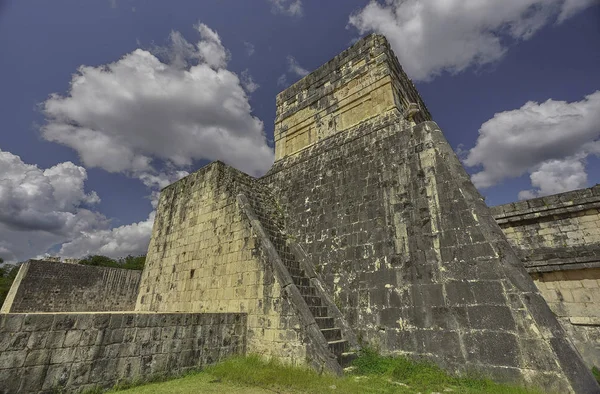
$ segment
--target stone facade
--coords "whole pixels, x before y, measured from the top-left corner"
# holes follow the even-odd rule
[[[492,213],[516,252],[517,251],[539,290],[569,335],[589,367],[600,365],[600,194],[600,184],[594,187],[490,208]]]
[[[262,254],[255,232],[244,218],[236,201],[237,193],[246,189],[254,181],[251,177],[219,162],[215,162],[162,190],[153,232],[147,256],[136,309],[141,311],[198,312],[243,312],[248,314],[248,349],[255,353],[272,355],[293,363],[305,363],[306,349],[298,320],[295,316],[287,299],[282,296],[281,284],[275,280],[273,269]]]
[[[171,314],[167,313],[151,314],[119,312],[113,313],[59,314],[0,314],[0,394],[25,393],[72,392],[101,387],[107,388],[120,381],[132,381],[154,375],[175,374],[212,364],[228,356],[244,353],[246,318],[245,314]]]
[[[388,43],[383,36],[370,36],[369,39],[360,41],[284,91],[277,96],[277,114],[275,122],[275,160],[294,154],[340,131],[349,129],[363,121],[379,117],[390,111],[403,110],[407,115],[411,104],[420,111],[414,114],[414,120],[419,121],[431,120],[430,115],[412,83],[405,74],[391,51]]]
[[[22,265],[13,285],[1,310],[2,313],[40,312],[129,311],[134,310],[141,276],[141,271],[54,262],[30,260]]]

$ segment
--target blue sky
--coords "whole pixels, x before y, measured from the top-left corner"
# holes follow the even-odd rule
[[[371,32],[385,34],[453,148],[457,151],[489,205],[493,205],[600,184],[600,49],[600,5],[594,0],[523,0],[505,1],[411,0],[399,2],[283,0],[143,1],[130,0],[56,1],[4,1],[0,6],[0,257],[11,262],[51,253],[73,258],[96,252],[116,257],[144,252],[148,243],[158,189],[217,158],[253,175],[264,173],[272,162],[272,144],[276,94],[349,46],[353,40]]]

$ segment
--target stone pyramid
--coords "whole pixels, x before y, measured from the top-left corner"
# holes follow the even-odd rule
[[[360,346],[375,346],[383,353],[427,358],[453,372],[478,371],[500,381],[537,385],[549,392],[593,393],[600,390],[491,215],[488,208],[401,67],[384,36],[370,35],[278,95],[275,131],[275,164],[264,177],[256,179],[216,161],[162,191],[136,308],[141,311],[238,312],[248,313],[246,350],[341,373]]]

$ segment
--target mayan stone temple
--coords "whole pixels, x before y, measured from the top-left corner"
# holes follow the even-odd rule
[[[58,388],[75,391],[161,373],[177,373],[211,364],[231,355],[255,353],[341,375],[363,345],[377,348],[382,353],[428,359],[456,374],[475,370],[498,381],[537,386],[549,393],[600,393],[589,368],[600,362],[600,186],[488,209],[382,35],[369,35],[278,95],[275,128],[275,164],[265,176],[257,179],[217,161],[162,190],[143,273],[62,263],[31,261],[23,265],[0,314],[0,392],[38,393]]]

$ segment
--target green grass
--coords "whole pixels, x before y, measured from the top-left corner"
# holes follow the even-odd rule
[[[599,384],[600,382],[600,369],[594,366],[592,369],[592,373]]]
[[[201,372],[192,373],[182,378],[130,388],[121,393],[190,393],[194,392],[211,393],[227,392],[238,393],[372,393],[462,393],[466,394],[477,393],[504,394],[537,394],[542,392],[523,388],[498,384],[489,380],[470,377],[453,377],[434,365],[425,362],[417,363],[404,358],[379,356],[376,352],[366,349],[352,365],[356,368],[347,376],[340,378],[326,374],[319,374],[311,369],[284,365],[275,360],[267,361],[255,355],[232,358],[214,366],[209,367]]]

